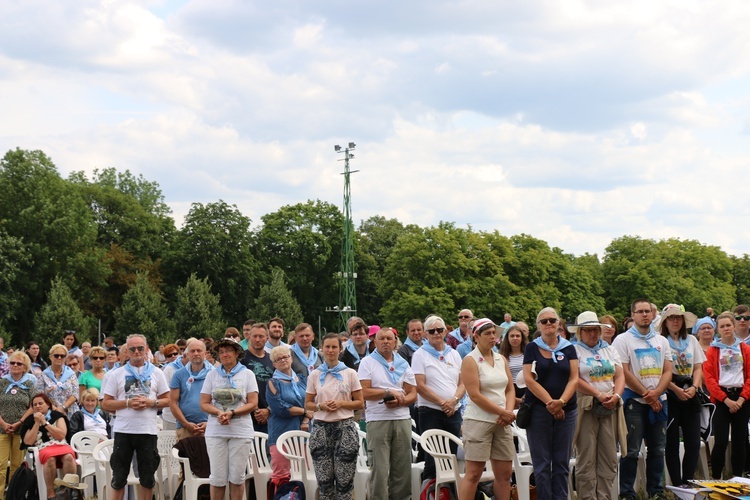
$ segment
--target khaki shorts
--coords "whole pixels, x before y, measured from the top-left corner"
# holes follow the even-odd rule
[[[490,459],[501,461],[512,461],[516,453],[511,430],[509,426],[502,426],[498,424],[469,419],[463,421],[463,442],[466,460],[481,462],[485,462]]]

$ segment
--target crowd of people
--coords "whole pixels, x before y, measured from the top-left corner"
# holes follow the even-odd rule
[[[108,336],[101,347],[79,342],[75,331],[65,331],[45,360],[36,341],[0,357],[0,462],[9,462],[11,476],[22,460],[25,447],[38,446],[48,489],[45,498],[54,498],[54,475],[75,472],[75,454],[69,440],[77,431],[92,431],[114,440],[112,459],[112,499],[122,498],[134,454],[143,498],[150,498],[159,461],[157,430],[174,430],[177,439],[204,440],[211,468],[211,498],[244,498],[244,475],[255,432],[267,433],[272,467],[271,490],[290,480],[290,466],[276,445],[280,435],[291,430],[307,430],[321,500],[351,498],[361,440],[358,430],[365,431],[370,478],[367,497],[374,500],[411,498],[412,434],[438,428],[462,439],[466,475],[456,487],[459,500],[473,499],[487,463],[492,467],[494,498],[509,498],[517,443],[513,435],[525,433],[533,466],[538,499],[568,498],[571,456],[576,456],[575,479],[578,499],[608,499],[616,489],[621,498],[636,498],[635,479],[642,443],[646,441],[646,492],[650,498],[664,498],[664,466],[673,485],[685,485],[695,476],[705,435],[700,416],[708,398],[716,407],[713,422],[714,447],[710,452],[711,474],[718,479],[726,472],[742,475],[746,468],[750,389],[750,307],[699,318],[673,303],[660,310],[646,299],[634,300],[621,328],[613,316],[586,311],[566,325],[554,308],[546,307],[537,314],[534,332],[507,313],[499,325],[466,309],[459,312],[455,329],[437,314],[408,322],[402,344],[396,328],[369,326],[360,317],[350,317],[345,334],[328,333],[316,348],[313,326],[303,322],[288,331],[282,318],[244,322],[241,331],[231,326],[217,339],[184,339],[152,349],[143,335],[131,334],[120,347]],[[436,476],[435,462],[427,453],[422,479],[427,483]],[[529,412],[524,431],[516,427],[517,411],[523,401]],[[732,443],[730,464],[725,459],[730,434]],[[0,484],[8,480],[4,467],[0,472]]]

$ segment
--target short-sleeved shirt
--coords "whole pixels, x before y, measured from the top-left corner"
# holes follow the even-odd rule
[[[201,394],[211,394],[211,404],[222,411],[229,411],[237,408],[247,403],[247,393],[258,392],[258,388],[255,376],[251,370],[246,368],[233,375],[232,380],[235,387],[233,388],[227,378],[222,376],[220,368],[213,370],[208,374],[201,390]],[[221,425],[218,421],[218,417],[209,414],[205,433],[206,437],[236,437],[253,438],[254,431],[251,414],[238,415],[232,418],[229,425]]]
[[[405,392],[403,387],[405,383],[416,387],[416,381],[411,367],[407,367],[397,382],[393,381],[388,371],[373,356],[369,356],[361,361],[358,372],[360,381],[368,379],[371,383],[371,387],[375,388],[384,389],[388,388],[391,392],[398,391]],[[390,408],[376,400],[368,400],[366,402],[366,421],[402,420],[411,418],[408,406],[402,406],[394,408]]]
[[[158,396],[170,392],[163,372],[158,368],[154,368],[149,380],[142,384],[134,377],[128,373],[124,366],[108,373],[103,385],[103,394],[110,396],[117,401],[142,395],[150,399],[158,399]],[[148,408],[140,410],[130,408],[118,409],[113,429],[115,433],[119,432],[124,433],[157,435],[158,431],[157,422],[157,408]],[[141,373],[144,367],[134,367],[137,373]]]
[[[647,341],[635,336],[629,330],[615,338],[612,345],[617,351],[623,364],[628,363],[631,373],[635,375],[646,389],[651,390],[657,387],[661,378],[665,360],[671,361],[671,351],[667,339],[660,335],[655,335]],[[645,400],[640,397],[634,399],[644,405]],[[666,400],[666,392],[661,398]]]
[[[609,345],[597,350],[596,353],[586,347],[580,342],[575,345],[579,363],[579,377],[601,392],[608,393],[612,391],[614,387],[614,379],[617,366],[622,366],[619,356],[615,348]]]
[[[679,375],[692,376],[695,365],[706,362],[706,357],[696,337],[692,335],[688,335],[681,343],[668,340],[671,350],[673,366],[673,373]]]
[[[178,405],[184,416],[187,421],[194,424],[202,423],[207,421],[208,416],[200,407],[200,395],[205,379],[199,380],[195,380],[193,373],[189,370],[190,364],[185,368],[175,371],[169,384],[170,389],[180,389]],[[182,428],[181,422],[177,420],[177,428]]]
[[[330,374],[327,375],[323,384],[320,383],[321,371],[316,369],[312,372],[308,378],[306,393],[315,395],[314,402],[321,403],[331,400],[348,401],[352,400],[351,394],[362,389],[361,384],[356,371],[350,368],[347,368],[338,373],[342,376],[342,381]],[[354,410],[341,408],[334,412],[316,411],[314,415],[314,419],[326,422],[335,422],[354,417]]]
[[[744,362],[742,350],[735,350],[728,348],[719,348],[718,364],[719,368],[719,386],[730,388],[742,388],[744,384]]]
[[[524,365],[531,364],[536,361],[537,380],[548,393],[552,399],[559,399],[563,394],[568,383],[571,369],[570,360],[577,360],[577,354],[574,346],[570,345],[552,355],[556,357],[556,362],[543,356],[538,345],[532,342],[527,345],[524,352]],[[531,390],[526,390],[527,402],[540,404],[544,406],[547,402],[538,399]],[[575,392],[564,408],[567,412],[577,406]]]
[[[457,351],[452,349],[446,353],[442,361],[432,355],[424,349],[419,348],[414,354],[412,361],[412,370],[415,375],[424,375],[427,386],[443,400],[452,399],[455,395],[461,371],[461,358]],[[417,403],[419,407],[427,407],[438,410],[442,410],[442,406],[429,400],[418,394]],[[455,408],[459,407],[460,403],[456,401]]]
[[[100,393],[102,386],[102,379],[98,379],[91,371],[86,371],[80,376],[78,381],[79,385],[85,386],[87,389],[92,388],[96,388]]]

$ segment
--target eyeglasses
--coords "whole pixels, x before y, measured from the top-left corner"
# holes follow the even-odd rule
[[[735,318],[737,321],[745,320],[743,321],[750,321],[750,315],[739,315],[735,316]]]
[[[431,335],[436,334],[442,334],[445,330],[445,328],[433,328],[435,329],[430,329],[426,330],[427,333]]]
[[[105,360],[106,358],[102,356],[91,356],[90,359],[95,360]]]
[[[548,323],[552,325],[556,324],[558,320],[558,318],[543,318],[545,319],[540,319],[539,322],[542,325],[547,325]]]
[[[129,347],[128,349],[131,353],[140,352],[144,352],[145,350],[145,346],[136,346],[132,347]]]
[[[239,338],[241,337],[238,335],[229,335],[228,338],[240,339]]]
[[[458,319],[470,319],[473,317],[469,315],[460,315],[459,314]]]
[[[167,354],[166,353],[165,357],[174,357],[178,355],[178,353],[176,352],[172,352]]]
[[[62,359],[66,357],[66,354],[52,354],[51,356],[57,359]]]
[[[24,366],[24,363],[16,361],[11,361],[8,363],[12,366]]]
[[[641,314],[651,314],[651,310],[649,309],[647,310],[637,310],[633,312],[634,315]]]
[[[276,358],[275,362],[277,362],[289,359],[292,357],[289,355],[283,355],[285,356],[280,356]]]

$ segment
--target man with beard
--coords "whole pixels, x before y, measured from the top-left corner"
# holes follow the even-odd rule
[[[266,352],[270,354],[271,350],[275,347],[282,345],[288,345],[282,341],[285,331],[285,325],[284,320],[278,317],[274,317],[269,322],[268,329],[269,327],[269,337],[266,343],[265,348]]]
[[[263,323],[254,323],[250,329],[248,339],[248,347],[241,362],[244,365],[254,373],[258,387],[258,408],[252,413],[253,429],[256,431],[267,433],[268,418],[270,413],[266,399],[266,387],[268,382],[272,377],[275,369],[269,355],[265,350],[265,346],[268,339],[268,327]]]
[[[404,343],[398,350],[398,354],[406,360],[409,364],[411,366],[412,357],[415,351],[422,346],[424,333],[423,324],[421,320],[417,319],[414,319],[408,322],[406,331],[407,335],[407,339]]]

